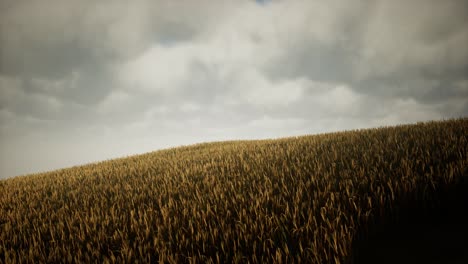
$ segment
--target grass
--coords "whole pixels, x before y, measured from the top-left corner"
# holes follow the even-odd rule
[[[466,193],[467,188],[455,193],[468,178],[468,118],[452,120],[270,140],[217,142],[170,149],[119,159],[0,181],[0,262],[8,263],[39,262],[98,262],[109,263],[132,262],[198,263],[295,262],[318,263],[360,263],[377,259],[369,251],[376,252],[368,241],[393,240],[384,234],[386,230],[395,230],[416,217],[423,220],[442,213],[447,204],[455,212],[467,204],[454,201],[452,194]]]

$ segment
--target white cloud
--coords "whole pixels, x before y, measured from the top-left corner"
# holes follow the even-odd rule
[[[119,76],[124,84],[131,89],[136,89],[151,92],[171,93],[171,90],[178,89],[188,76],[188,67],[194,53],[192,47],[184,45],[172,47],[166,47],[159,45],[155,45],[137,58],[125,64],[120,70]]]
[[[300,118],[288,118],[284,119],[274,118],[270,116],[265,115],[259,119],[255,119],[247,123],[247,127],[244,133],[248,133],[248,131],[253,130],[258,131],[260,137],[264,138],[269,137],[278,137],[291,135],[295,134],[297,135],[299,130],[301,133],[305,133],[304,128],[308,121]]]
[[[369,122],[372,126],[383,126],[396,125],[404,123],[408,123],[441,119],[444,118],[433,106],[424,105],[417,102],[413,99],[396,99],[389,104],[389,108],[384,116],[373,120]]]
[[[130,99],[130,97],[126,92],[119,90],[115,90],[110,93],[103,101],[101,101],[97,107],[97,111],[102,114],[110,113],[115,112],[125,111],[125,109],[123,109],[124,104]]]
[[[304,90],[304,86],[307,85],[307,81],[303,79],[293,80],[289,80],[278,82],[273,82],[263,76],[257,71],[253,69],[243,71],[239,76],[239,80],[235,83],[236,87],[232,90],[239,94],[239,97],[244,101],[252,105],[264,106],[264,107],[287,106],[294,103],[296,101],[302,96]]]
[[[311,100],[311,105],[315,108],[322,111],[327,113],[329,115],[348,116],[352,116],[359,112],[360,106],[362,102],[362,96],[357,94],[356,92],[346,85],[342,84],[338,84],[328,89],[322,93],[313,94]]]
[[[191,102],[186,102],[182,104],[181,103],[180,110],[183,112],[191,113],[197,111],[201,110],[201,106],[198,104]]]

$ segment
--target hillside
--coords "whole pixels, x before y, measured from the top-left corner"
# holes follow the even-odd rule
[[[368,240],[383,230],[417,217],[442,214],[450,201],[457,201],[449,211],[463,211],[468,175],[468,118],[453,120],[270,140],[217,142],[170,149],[46,173],[25,176],[0,181],[0,263],[77,262],[156,262],[160,260],[171,263],[280,262],[333,263],[364,262]]]

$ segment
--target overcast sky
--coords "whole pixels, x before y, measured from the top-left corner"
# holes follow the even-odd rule
[[[188,0],[184,1],[122,0],[111,1],[77,0],[0,0],[0,178],[53,169],[151,151],[163,148],[208,141],[271,138],[466,116],[468,112],[468,0],[448,0],[312,1],[222,1]]]

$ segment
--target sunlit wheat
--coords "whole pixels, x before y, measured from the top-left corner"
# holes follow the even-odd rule
[[[467,176],[468,152],[468,118],[447,121],[271,140],[209,143],[171,149],[72,168],[0,181],[0,262],[9,263],[71,262],[100,263],[143,262],[190,263],[244,263],[248,262],[265,263],[344,263],[350,260],[354,241],[366,236],[375,222],[396,219],[402,207],[410,203],[428,207],[437,190],[452,184]]]

